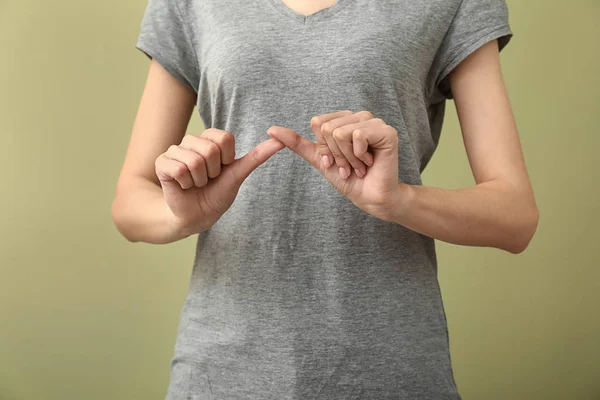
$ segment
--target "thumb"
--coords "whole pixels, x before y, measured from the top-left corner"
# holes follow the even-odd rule
[[[299,135],[291,129],[279,126],[272,126],[267,132],[268,135],[276,139],[295,152],[316,168],[319,169],[318,152],[317,144]]]
[[[258,145],[241,158],[235,161],[229,168],[235,177],[239,185],[257,168],[277,152],[285,147],[284,144],[275,139],[269,139],[264,141]]]

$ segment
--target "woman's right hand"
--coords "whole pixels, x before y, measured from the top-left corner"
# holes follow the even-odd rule
[[[227,131],[211,128],[205,130],[200,136],[186,135],[179,145],[172,145],[155,160],[155,169],[167,204],[172,214],[174,227],[185,236],[196,234],[209,228],[227,211],[232,204],[244,180],[258,167],[278,151],[286,147],[276,139],[269,139],[261,143],[241,158],[235,160],[235,145],[234,136]]]

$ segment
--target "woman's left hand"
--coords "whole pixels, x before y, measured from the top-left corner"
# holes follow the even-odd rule
[[[387,125],[381,118],[373,118],[371,114],[365,111],[350,115],[351,111],[343,111],[337,113],[320,115],[312,118],[311,125],[317,133],[321,124],[336,118],[338,123],[327,143],[335,143],[336,163],[339,159],[339,151],[346,159],[360,160],[366,164],[366,173],[356,172],[349,175],[332,160],[328,164],[321,156],[328,151],[323,148],[321,138],[317,135],[319,144],[304,138],[291,129],[280,126],[273,126],[266,132],[272,137],[278,140],[302,157],[322,173],[329,182],[359,208],[380,219],[389,220],[392,208],[399,206],[409,193],[411,187],[398,181],[398,133],[394,127]],[[345,118],[346,124],[339,124],[340,119]]]

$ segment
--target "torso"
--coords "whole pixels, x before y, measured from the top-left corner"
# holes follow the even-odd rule
[[[436,274],[437,266],[433,239],[364,213],[338,192],[310,164],[288,149],[277,153],[246,179],[230,209],[208,230],[199,234],[189,291],[182,312],[172,369],[168,400],[182,399],[191,392],[203,399],[386,399],[399,398],[460,400],[451,370],[446,320]],[[368,110],[399,131],[399,179],[408,184],[421,184],[421,172],[436,148],[444,104],[432,96],[431,65],[460,0],[397,1],[387,0],[262,0],[258,1],[184,0],[183,9],[187,3],[201,73],[198,94],[198,110],[206,128],[223,129],[234,134],[238,158],[268,138],[266,131],[273,125],[285,126],[314,141],[309,122],[312,116],[344,109],[355,111]]]

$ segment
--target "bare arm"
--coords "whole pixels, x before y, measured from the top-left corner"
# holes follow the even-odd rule
[[[242,157],[235,159],[235,137],[231,132],[214,128],[207,129],[200,135],[184,135],[195,103],[196,95],[194,91],[173,77],[153,60],[135,122],[126,157],[118,182],[112,209],[113,218],[117,228],[128,240],[160,244],[170,243],[206,230],[216,223],[233,203],[244,180],[257,168],[285,146],[272,138],[261,142]]]
[[[502,75],[497,42],[493,41],[483,46],[464,61],[451,73],[450,78],[466,150],[476,183],[473,187],[457,190],[448,190],[426,186],[412,186],[401,184],[400,197],[393,209],[394,221],[422,234],[451,243],[463,245],[496,247],[514,253],[520,253],[527,247],[537,228],[539,214],[523,157],[519,136]]]
[[[187,236],[175,226],[172,214],[164,198],[159,181],[155,172],[155,161],[159,155],[167,150],[170,145],[179,144],[184,136],[195,105],[196,94],[169,74],[159,63],[153,60],[151,64],[132,131],[126,157],[116,187],[115,196],[112,205],[112,217],[117,228],[124,237],[133,242],[141,241],[158,244],[173,242]]]

